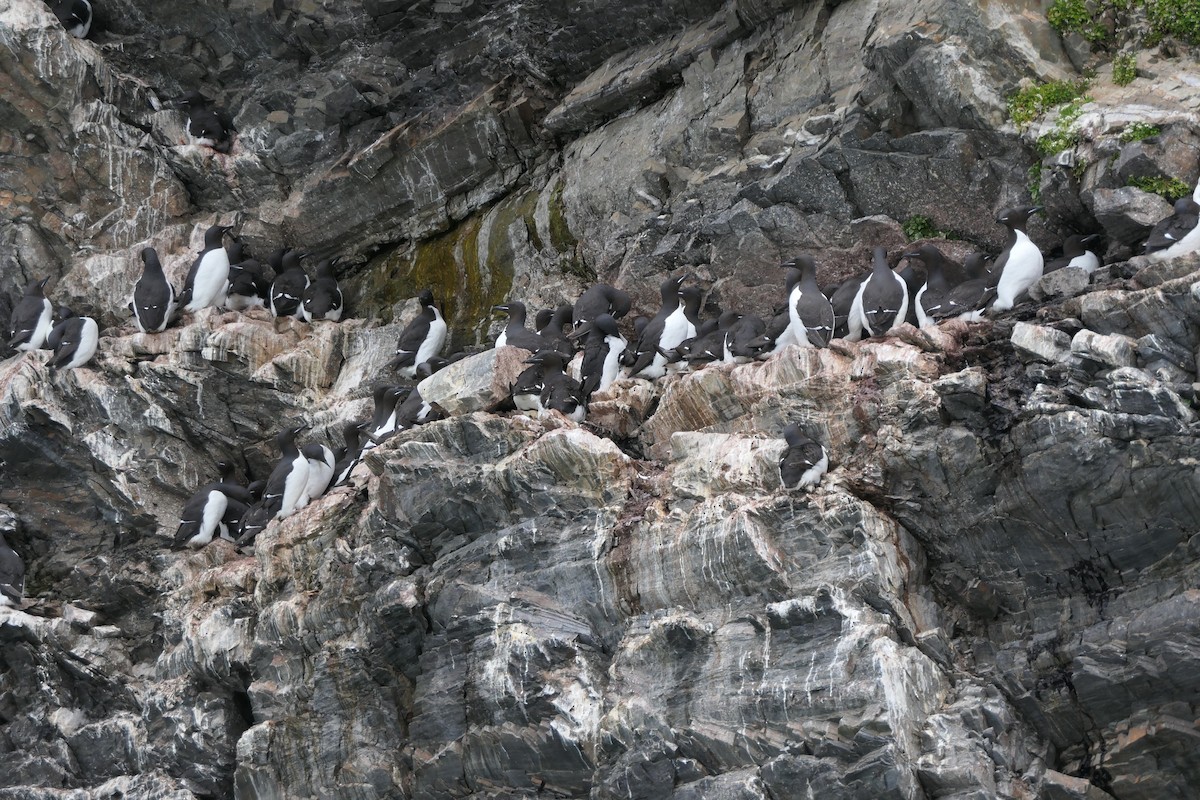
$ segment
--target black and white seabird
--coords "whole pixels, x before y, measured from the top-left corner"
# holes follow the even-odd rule
[[[54,13],[69,34],[77,38],[86,38],[91,30],[93,18],[93,9],[89,0],[61,0],[53,5]]]
[[[925,266],[925,280],[915,293],[913,303],[918,327],[934,327],[940,319],[956,316],[959,312],[952,309],[948,301],[954,279],[947,275],[947,265],[953,265],[955,275],[961,276],[961,267],[947,259],[937,247],[928,243],[920,245],[915,251],[905,253],[904,257],[910,259],[920,259]]]
[[[875,247],[872,272],[862,283],[852,305],[848,321],[849,334],[845,337],[850,341],[859,341],[864,333],[868,336],[884,335],[903,324],[906,318],[909,302],[907,284],[889,267],[885,247]]]
[[[195,491],[182,510],[178,527],[172,543],[173,549],[189,548],[198,549],[209,543],[220,534],[229,538],[229,532],[222,527],[229,500],[227,492],[231,487],[241,489],[232,482],[233,466],[227,462],[219,462],[218,467],[220,476],[218,480],[204,485]]]
[[[7,603],[19,607],[23,599],[25,572],[25,565],[20,556],[10,547],[1,531],[0,534],[0,604]]]
[[[581,390],[585,403],[589,401],[593,393],[607,389],[619,377],[621,356],[628,344],[620,333],[614,317],[606,311],[590,319],[586,327],[577,328],[573,336],[580,339],[586,329],[586,338],[583,350],[584,354],[580,367]]]
[[[515,407],[522,411],[535,411],[539,409],[540,397],[544,386],[542,378],[542,368],[540,363],[533,363],[520,373],[510,387],[510,396]]]
[[[791,335],[795,343],[803,347],[826,347],[832,338],[835,321],[833,304],[821,291],[817,283],[815,261],[811,255],[803,254],[787,264],[795,265],[789,270],[788,285],[788,309]]]
[[[573,306],[564,304],[557,306],[547,325],[536,334],[541,337],[542,343],[538,349],[551,348],[556,350],[568,358],[574,353],[574,345],[572,341],[564,332],[564,327],[572,325]]]
[[[156,250],[150,246],[142,249],[140,256],[143,262],[143,272],[134,288],[132,306],[137,326],[143,333],[155,333],[163,331],[171,321],[177,306],[174,288],[165,275]]]
[[[99,327],[93,318],[77,316],[70,308],[60,306],[59,315],[60,321],[56,324],[47,338],[47,346],[54,350],[48,366],[52,369],[74,369],[87,363],[95,354],[98,348]]]
[[[217,109],[204,95],[197,91],[191,91],[176,103],[185,112],[185,131],[192,144],[207,146],[221,153],[228,153],[232,146],[234,129],[231,122],[225,113]]]
[[[184,310],[193,313],[209,306],[223,306],[228,285],[230,264],[227,253],[223,245],[223,237],[233,226],[218,225],[209,226],[204,237],[204,248],[193,263],[188,273],[179,302],[183,303]]]
[[[238,263],[231,263],[229,283],[225,307],[233,311],[246,311],[253,308],[264,307],[269,299],[271,282],[264,274],[262,264],[254,259],[246,259]]]
[[[385,384],[376,387],[373,391],[374,407],[372,417],[364,429],[367,439],[363,446],[363,450],[370,450],[398,431],[399,405],[407,396],[411,389],[402,386]]]
[[[310,281],[301,264],[301,259],[305,254],[290,248],[284,254],[282,260],[282,271],[278,273],[271,284],[269,304],[270,311],[274,317],[293,317],[297,319],[303,319],[302,300],[305,290],[310,286]]]
[[[695,335],[695,328],[688,320],[682,304],[682,284],[689,277],[685,274],[674,278],[668,278],[660,285],[661,308],[654,318],[649,321],[639,335],[634,351],[630,374],[635,377],[652,378],[662,377],[666,372],[667,359],[662,352],[672,350],[683,341]]]
[[[343,296],[336,278],[335,269],[339,258],[320,260],[316,269],[316,276],[304,291],[301,308],[304,319],[309,322],[316,320],[340,321],[343,311]]]
[[[44,296],[44,289],[49,279],[48,277],[38,281],[32,282],[26,286],[22,297],[15,306],[11,315],[8,346],[20,351],[38,350],[42,348],[53,326],[53,308],[51,302]]]
[[[1063,252],[1061,256],[1046,263],[1044,269],[1046,274],[1068,267],[1081,268],[1089,274],[1094,272],[1101,266],[1101,262],[1098,249],[1101,238],[1098,234],[1084,235],[1071,235],[1064,241]]]
[[[403,377],[413,378],[419,365],[439,353],[447,338],[447,325],[435,303],[431,290],[425,289],[418,294],[422,309],[418,316],[407,325],[398,340],[396,356],[389,363],[390,367],[399,371]]]
[[[535,352],[547,344],[547,340],[526,327],[526,316],[527,312],[524,303],[517,301],[509,301],[508,303],[494,306],[494,310],[504,312],[508,318],[506,325],[497,338],[495,344],[496,348],[511,346]]]
[[[566,357],[556,349],[546,348],[533,355],[527,362],[540,368],[542,385],[538,403],[539,417],[544,416],[552,412],[558,412],[576,422],[582,422],[586,415],[586,403],[579,383],[565,373]]]
[[[1155,254],[1155,259],[1165,259],[1200,248],[1200,205],[1194,197],[1186,197],[1175,200],[1173,214],[1156,224],[1144,245],[1144,254]]]
[[[762,352],[758,342],[766,330],[766,324],[758,315],[748,314],[742,314],[739,318],[725,333],[722,362],[727,363],[746,363],[755,359]]]
[[[847,279],[840,284],[831,292],[827,293],[835,312],[835,324],[833,338],[847,338],[849,331],[849,318],[852,307],[863,282],[872,274],[870,270]]]
[[[727,338],[730,330],[739,322],[743,315],[735,310],[722,313],[718,318],[705,320],[696,327],[696,334],[690,338],[686,339],[670,351],[663,352],[669,364],[682,360],[690,367],[701,366],[705,364],[724,360]]]
[[[281,431],[274,439],[282,455],[268,479],[263,494],[262,500],[273,512],[273,518],[282,519],[292,515],[299,507],[300,501],[308,484],[309,468],[308,460],[297,446],[295,440],[299,433],[306,429],[307,425],[293,425]]]
[[[318,443],[311,443],[303,446],[300,451],[308,462],[308,480],[296,508],[301,508],[322,496],[329,487],[333,476],[336,463],[332,449],[325,445]]]
[[[360,463],[364,452],[363,444],[365,440],[364,431],[369,422],[349,421],[344,424],[342,429],[345,445],[337,450],[332,486],[340,486],[346,482],[354,468]]]
[[[1011,309],[1018,298],[1043,276],[1044,260],[1039,248],[1032,242],[1025,230],[1028,219],[1034,213],[1043,210],[1041,206],[1019,206],[1006,209],[997,217],[997,222],[1005,225],[1009,232],[1005,246],[992,266],[992,278],[997,297],[990,307],[991,311],[1005,311]]]
[[[825,447],[802,432],[797,424],[793,423],[786,426],[783,433],[787,446],[779,462],[781,483],[787,489],[805,488],[815,485],[828,469],[828,454]]]
[[[987,255],[981,251],[975,251],[964,260],[963,269],[964,280],[950,289],[943,302],[945,307],[937,313],[946,315],[937,318],[950,318],[954,317],[967,322],[977,322],[982,319],[983,311],[995,296],[995,289],[987,269]]]
[[[608,314],[615,320],[619,319],[629,312],[632,304],[632,296],[628,293],[607,284],[597,284],[590,287],[582,293],[573,306],[572,321],[578,338],[586,336],[591,323],[601,314]]]

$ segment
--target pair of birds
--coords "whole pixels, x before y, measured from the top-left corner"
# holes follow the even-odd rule
[[[87,364],[98,351],[99,329],[95,320],[89,317],[79,316],[68,307],[60,305],[56,310],[44,293],[49,277],[27,285],[11,316],[8,346],[19,351],[49,349],[54,352],[48,363],[51,369],[73,369]]]
[[[233,226],[213,225],[206,229],[203,248],[189,269],[183,289],[177,296],[173,286],[166,276],[157,252],[151,246],[142,249],[143,273],[135,285],[131,306],[138,329],[148,333],[161,332],[172,322],[178,309],[193,313],[209,306],[216,306],[241,311],[260,306],[269,306],[274,316],[291,316],[311,322],[320,319],[340,321],[344,308],[343,297],[335,275],[336,259],[322,260],[318,266],[316,280],[310,280],[299,261],[307,254],[288,248],[281,248],[272,255],[268,263],[276,273],[274,280],[267,280],[258,261],[243,257],[243,247],[235,239],[228,249],[223,240]]]
[[[235,482],[233,466],[227,462],[218,462],[219,478],[195,491],[184,506],[172,547],[197,549],[220,537],[241,545],[251,543],[259,532],[273,519],[284,519],[324,494],[335,482],[338,455],[326,445],[315,443],[298,446],[295,438],[308,427],[298,423],[282,429],[274,440],[282,455],[266,480],[243,486]]]

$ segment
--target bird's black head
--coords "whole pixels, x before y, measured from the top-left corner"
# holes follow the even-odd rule
[[[418,296],[419,301],[423,307],[429,307],[435,305],[435,300],[432,291],[428,289],[422,289]]]

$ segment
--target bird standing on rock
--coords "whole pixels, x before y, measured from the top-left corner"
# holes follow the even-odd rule
[[[27,284],[21,299],[14,308],[11,316],[8,345],[19,351],[37,350],[42,348],[53,326],[53,308],[51,302],[45,297],[44,290],[49,278]]]
[[[137,327],[144,333],[156,333],[165,330],[177,308],[175,293],[173,287],[165,275],[156,250],[150,246],[142,249],[140,256],[143,262],[143,273],[135,285],[132,304]]]
[[[784,265],[789,267],[788,286],[788,310],[790,322],[789,330],[795,343],[803,347],[827,347],[832,337],[835,321],[833,305],[821,291],[817,283],[815,261],[811,255],[803,254]]]
[[[19,606],[23,599],[25,568],[23,560],[8,544],[2,532],[0,532],[0,605],[7,603],[13,605]]]
[[[311,281],[304,270],[300,260],[305,254],[290,248],[282,256],[282,271],[277,274],[271,285],[269,304],[273,317],[293,317],[297,319],[303,319],[302,302],[303,296]]]
[[[191,144],[211,147],[218,152],[228,154],[232,146],[234,130],[230,121],[225,113],[217,109],[208,98],[198,91],[190,91],[176,103],[185,112],[185,132],[188,136]]]
[[[303,292],[301,311],[306,322],[318,320],[340,321],[343,311],[343,296],[338,284],[334,271],[339,258],[320,260],[316,269],[316,277]]]
[[[1200,248],[1200,204],[1192,197],[1176,199],[1172,215],[1156,224],[1144,245],[1144,253],[1153,255],[1155,260],[1169,258]]]
[[[77,316],[70,308],[64,306],[59,309],[59,320],[47,338],[47,345],[54,353],[49,362],[50,369],[74,369],[87,363],[97,353],[99,337],[99,327],[93,318]]]
[[[687,318],[682,303],[682,284],[689,276],[684,274],[677,277],[667,279],[660,285],[661,307],[655,317],[650,320],[640,334],[633,352],[633,362],[630,368],[630,376],[654,379],[665,375],[667,359],[663,352],[674,348],[686,339],[695,335],[695,329]]]
[[[875,247],[872,272],[861,284],[852,304],[848,320],[849,332],[845,339],[858,342],[864,332],[869,336],[884,335],[905,323],[909,302],[908,289],[903,279],[892,270],[887,260],[886,250],[882,247]]]
[[[507,303],[494,306],[493,310],[505,313],[508,317],[508,321],[496,340],[495,347],[511,346],[535,352],[547,343],[539,334],[529,330],[526,326],[527,309],[523,302],[515,301],[510,301]]]
[[[399,371],[402,376],[409,378],[415,377],[418,366],[439,353],[447,338],[447,325],[435,303],[434,296],[430,290],[424,288],[419,295],[422,310],[414,320],[408,324],[400,336],[395,357],[390,361],[388,366]]]
[[[208,228],[204,237],[204,248],[193,263],[185,280],[185,285],[179,300],[183,305],[184,310],[193,313],[210,306],[224,306],[230,269],[228,254],[223,245],[223,237],[233,227],[216,224]]]
[[[1031,240],[1024,229],[1031,214],[1044,210],[1042,206],[1019,206],[1006,209],[997,217],[997,221],[1006,226],[1009,232],[1005,246],[992,266],[992,278],[997,297],[990,307],[991,311],[1005,311],[1011,309],[1018,298],[1042,277],[1044,268],[1044,259],[1039,249]]]
[[[828,454],[824,446],[814,440],[804,433],[797,424],[791,423],[785,427],[783,434],[787,447],[780,459],[779,466],[782,486],[789,489],[802,489],[815,485],[828,469]]]

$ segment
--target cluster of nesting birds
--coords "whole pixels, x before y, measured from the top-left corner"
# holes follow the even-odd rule
[[[633,305],[629,293],[601,283],[586,290],[574,304],[538,313],[533,330],[527,327],[525,304],[515,301],[494,307],[508,319],[495,344],[529,350],[528,366],[510,388],[514,408],[584,421],[591,397],[623,376],[648,379],[714,362],[732,363],[766,358],[788,346],[825,347],[832,339],[887,335],[905,322],[924,327],[952,318],[978,322],[986,311],[1005,312],[1046,272],[1069,266],[1092,272],[1100,266],[1098,235],[1068,237],[1061,257],[1047,263],[1024,229],[1039,205],[1008,208],[996,220],[1008,228],[1007,244],[993,262],[978,251],[958,265],[930,243],[904,254],[908,266],[896,273],[882,248],[875,248],[872,268],[837,285],[820,287],[813,258],[804,254],[787,262],[785,308],[769,318],[730,310],[710,320],[700,320],[701,289],[685,285],[687,274],[669,278],[661,284],[661,309],[652,317],[635,319],[632,345],[617,326]],[[232,465],[219,463],[220,478],[198,489],[184,507],[174,545],[200,547],[219,536],[246,545],[273,519],[283,519],[347,479],[366,452],[397,432],[438,418],[441,412],[410,386],[386,384],[374,388],[372,417],[343,424],[343,447],[296,443],[306,425],[287,426],[274,439],[282,455],[268,478],[243,486],[234,481]],[[230,226],[215,225],[206,230],[204,247],[191,266],[182,291],[176,294],[153,247],[140,251],[144,267],[129,306],[140,331],[161,332],[180,314],[212,306],[234,310],[265,307],[276,317],[338,321],[344,308],[334,260],[320,261],[311,280],[300,262],[307,254],[281,247],[263,264],[246,256],[239,242],[224,245]],[[68,369],[86,364],[96,352],[99,332],[94,320],[51,305],[42,280],[30,284],[14,310],[8,345],[19,350],[52,349],[51,367]],[[421,313],[402,332],[390,366],[407,379],[427,377],[462,355],[442,358],[448,328],[431,292],[420,292]],[[1156,225],[1143,250],[1166,258],[1200,248],[1200,185],[1193,196],[1176,201],[1173,214]],[[828,468],[828,452],[794,423],[783,430],[787,447],[779,463],[781,483],[788,488],[813,486]],[[229,119],[194,91],[175,103],[186,114],[185,129],[192,142],[228,153],[234,132]],[[53,7],[69,33],[87,37],[92,18],[89,0],[64,0]],[[24,565],[0,538],[0,598],[18,596]]]

